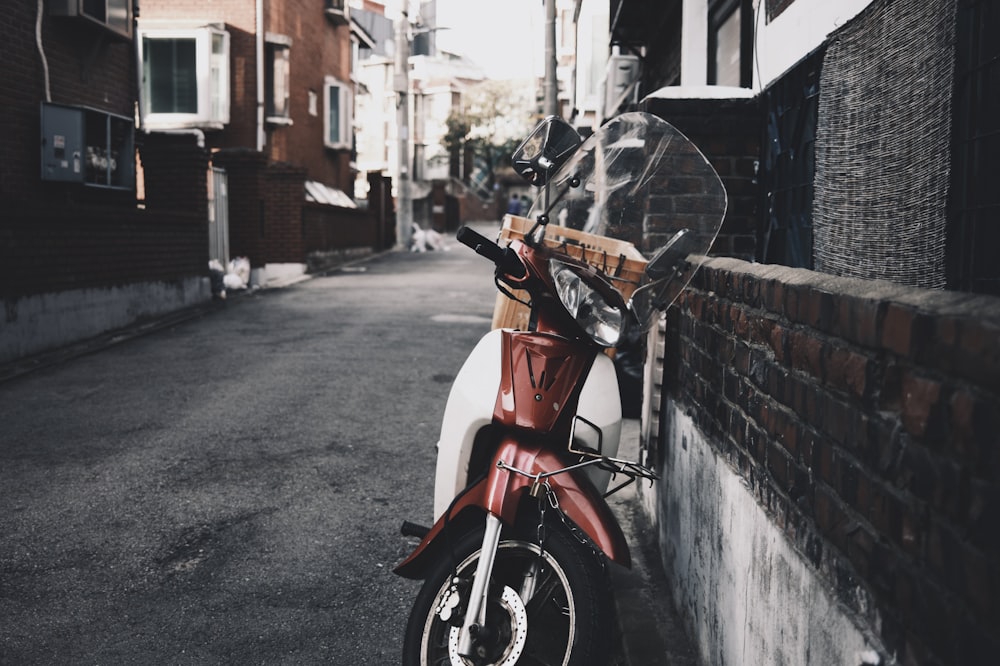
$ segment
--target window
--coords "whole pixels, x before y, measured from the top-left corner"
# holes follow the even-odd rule
[[[353,121],[352,114],[352,94],[349,86],[331,77],[327,77],[324,88],[325,109],[324,126],[324,142],[327,147],[334,148],[350,148],[352,144]]]
[[[132,39],[133,5],[133,0],[61,0],[56,2],[48,2],[48,13],[53,16],[73,17],[108,30],[116,36],[128,40]]]
[[[290,52],[292,40],[282,35],[267,33],[265,81],[265,88],[267,92],[266,111],[268,122],[278,124],[291,124],[290,105]]]
[[[740,13],[734,10],[719,26],[716,32],[716,46],[714,56],[715,84],[726,86],[740,86],[740,43],[739,39],[740,27]]]
[[[229,34],[225,31],[211,26],[191,29],[141,29],[142,100],[143,120],[146,126],[153,129],[188,127],[219,129],[229,122]]]
[[[558,41],[559,54],[574,55],[576,50],[576,23],[574,20],[574,11],[565,9],[559,12],[558,21],[558,26],[559,30]]]
[[[751,87],[752,83],[751,55],[753,28],[752,5],[748,0],[711,0],[709,4],[708,83],[714,85],[741,87]]]

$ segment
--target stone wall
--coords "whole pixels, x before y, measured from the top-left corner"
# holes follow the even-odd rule
[[[643,499],[658,523],[663,556],[679,604],[700,643],[706,663],[985,663],[997,651],[1000,544],[993,528],[1000,503],[1000,459],[996,450],[1000,428],[1000,299],[919,289],[884,282],[834,277],[805,270],[710,258],[666,321],[662,412],[657,418],[662,433],[648,437],[646,456],[665,476]]]

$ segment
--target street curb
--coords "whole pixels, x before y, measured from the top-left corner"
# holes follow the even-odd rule
[[[204,316],[224,306],[224,301],[212,300],[132,323],[124,327],[108,331],[92,337],[0,364],[0,383],[4,383],[43,369],[47,368],[109,348],[117,344]]]
[[[200,317],[225,307],[227,302],[284,288],[310,280],[316,277],[324,277],[347,271],[356,266],[395,252],[410,252],[399,248],[391,248],[354,258],[314,273],[307,273],[293,279],[263,286],[236,290],[227,290],[227,299],[214,299],[162,314],[141,319],[125,326],[107,331],[91,337],[9,361],[0,363],[0,384],[61,363],[106,349],[116,344]],[[472,221],[467,225],[488,227],[498,229],[499,223],[491,221]],[[449,235],[449,241],[455,240]]]
[[[609,503],[619,521],[630,548],[633,563],[630,569],[613,564],[609,565],[625,666],[697,666],[698,662],[692,644],[675,612],[667,578],[660,562],[655,530],[639,506],[636,485],[632,484],[609,498]],[[638,420],[624,420],[618,457],[637,461],[640,430]],[[641,480],[635,483],[649,483]]]
[[[0,385],[46,368],[107,349],[115,345],[208,315],[224,308],[231,302],[280,290],[318,277],[332,275],[354,266],[380,257],[395,250],[388,250],[383,252],[376,252],[348,261],[315,274],[306,274],[292,281],[260,287],[232,290],[228,290],[226,299],[213,299],[158,315],[142,318],[128,325],[81,340],[0,364]]]

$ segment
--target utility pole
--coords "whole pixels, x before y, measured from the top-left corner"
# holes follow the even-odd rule
[[[408,15],[404,5],[396,30],[395,68],[394,85],[397,95],[398,167],[396,226],[396,248],[409,249],[412,233],[413,211],[410,186],[409,129],[409,47],[410,29]]]
[[[545,68],[544,91],[544,106],[543,111],[545,116],[558,115],[558,92],[557,69],[556,38],[556,0],[544,0],[545,4]]]

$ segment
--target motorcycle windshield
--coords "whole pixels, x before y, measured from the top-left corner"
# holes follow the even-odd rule
[[[666,121],[646,113],[625,113],[610,121],[588,138],[550,180],[547,207],[544,193],[537,198],[528,214],[532,219],[545,212],[552,224],[565,226],[593,234],[631,242],[651,262],[644,283],[633,295],[632,308],[641,324],[648,324],[656,313],[672,303],[691,279],[700,261],[714,242],[726,212],[727,196],[719,176],[705,157],[691,141]]]

